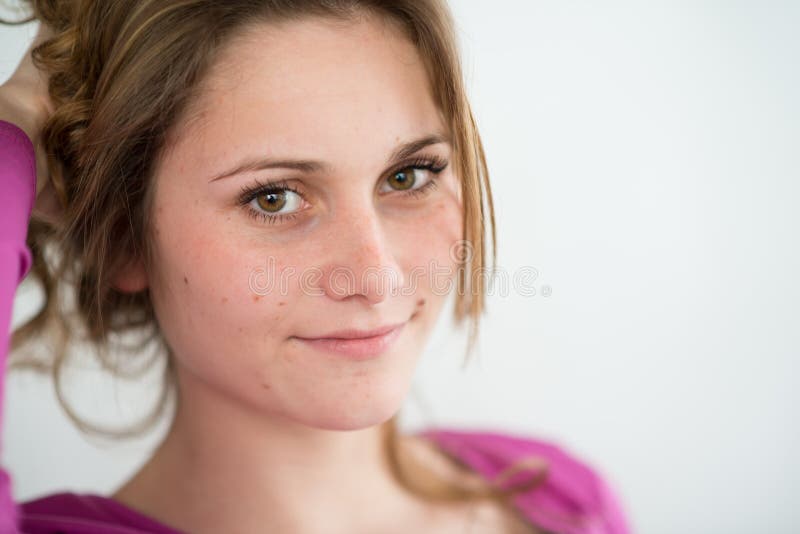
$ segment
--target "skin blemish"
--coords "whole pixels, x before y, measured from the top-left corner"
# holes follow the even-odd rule
[[[256,302],[260,301],[261,297],[261,295],[259,295],[255,294],[254,296],[253,294],[253,301]]]
[[[271,389],[271,385],[265,382],[266,383],[262,383],[262,386],[263,388],[268,390]]]
[[[188,279],[186,275],[184,275],[183,278],[184,284],[188,285]]]
[[[228,302],[228,298],[227,297],[223,297],[221,301],[223,304]]]
[[[278,302],[278,306],[283,306],[287,303],[284,301],[280,301],[282,302]]]

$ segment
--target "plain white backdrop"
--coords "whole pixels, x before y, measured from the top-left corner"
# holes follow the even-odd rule
[[[593,464],[617,488],[637,533],[800,533],[800,431],[797,419],[800,343],[800,215],[800,104],[800,3],[788,1],[576,2],[450,0],[459,31],[470,95],[485,144],[494,186],[499,236],[499,267],[511,273],[524,267],[536,268],[535,295],[495,295],[490,299],[478,360],[461,370],[462,337],[443,319],[424,357],[403,420],[408,429],[433,425],[513,431],[554,441]],[[17,500],[61,490],[108,492],[137,468],[164,428],[133,442],[117,444],[86,439],[71,426],[56,403],[49,379],[18,373],[7,380],[3,463],[11,470]],[[77,370],[69,393],[84,415],[133,420],[153,398],[154,380],[132,389],[99,374]],[[36,31],[33,25],[0,29],[0,81],[8,77]],[[22,286],[15,304],[16,321],[36,305],[36,290]]]

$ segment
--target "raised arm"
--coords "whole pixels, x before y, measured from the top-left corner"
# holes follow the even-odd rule
[[[40,24],[39,32],[12,76],[0,86],[0,465],[2,464],[3,438],[3,416],[5,412],[5,379],[10,343],[11,312],[17,287],[29,271],[32,263],[31,251],[26,244],[28,225],[32,214],[43,215],[48,209],[42,210],[53,200],[52,188],[48,187],[47,172],[43,150],[36,143],[41,126],[52,110],[47,93],[47,79],[34,65],[31,54],[32,49],[53,35],[50,28]],[[17,509],[13,500],[10,474],[0,466],[0,533],[17,533]]]
[[[31,254],[25,243],[28,223],[35,197],[35,159],[33,143],[23,130],[10,122],[0,120],[0,455],[2,454],[5,374],[8,354],[11,312],[16,288],[31,267]],[[12,499],[10,474],[0,466],[0,532],[16,532],[16,507]]]

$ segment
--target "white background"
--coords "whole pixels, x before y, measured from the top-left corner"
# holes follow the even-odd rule
[[[797,361],[800,354],[799,216],[800,110],[800,3],[786,1],[574,2],[451,0],[462,42],[470,94],[485,143],[495,190],[499,237],[499,266],[510,273],[526,265],[537,269],[536,296],[496,295],[490,300],[480,359],[461,372],[461,346],[444,321],[424,358],[404,420],[408,426],[445,425],[515,431],[556,441],[596,466],[617,488],[637,533],[800,533],[800,482]],[[46,380],[28,375],[11,376],[7,392],[4,463],[12,471],[16,499],[25,499],[55,490],[110,491],[141,462],[159,434],[126,445],[91,444],[65,421]],[[73,394],[88,415],[110,407],[135,415],[147,392],[129,395],[126,405],[117,390],[101,392],[109,381],[79,382]],[[8,77],[33,34],[34,28],[2,29],[0,33],[0,80]],[[35,291],[20,289],[16,317],[35,304]]]

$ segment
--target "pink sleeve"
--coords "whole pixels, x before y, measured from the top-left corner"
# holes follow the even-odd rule
[[[23,130],[11,123],[0,120],[0,452],[2,452],[2,430],[5,375],[9,345],[11,315],[16,288],[31,268],[31,253],[26,244],[28,221],[35,201],[36,177],[34,146]],[[11,492],[11,476],[0,466],[0,532],[17,532],[17,510]]]

